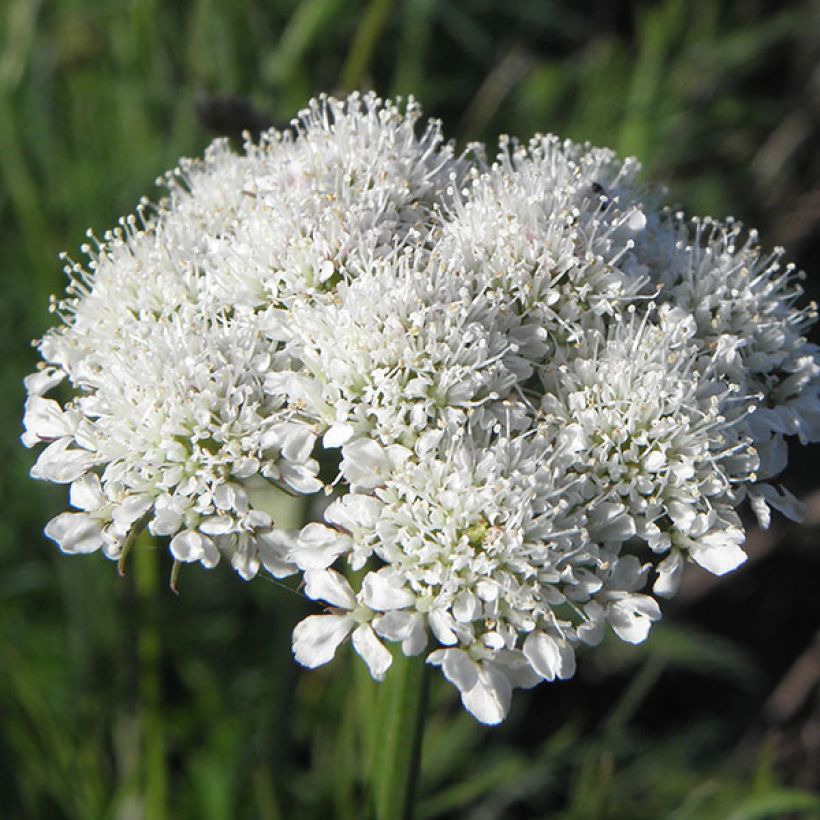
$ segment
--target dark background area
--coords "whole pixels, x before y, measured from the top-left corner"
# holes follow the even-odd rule
[[[491,0],[251,0],[229,4],[211,0],[7,0],[0,8],[0,350],[0,459],[0,815],[4,818],[198,818],[360,818],[373,685],[348,649],[326,669],[306,673],[290,658],[290,630],[308,605],[296,594],[261,578],[247,585],[228,568],[183,571],[178,597],[166,589],[170,560],[163,550],[141,549],[124,580],[102,556],[65,558],[41,534],[47,520],[66,506],[65,491],[27,478],[34,455],[19,446],[23,378],[36,364],[29,342],[49,327],[48,296],[65,286],[57,252],[77,253],[89,225],[100,234],[144,195],[160,196],[152,181],[184,155],[198,155],[213,137],[288,122],[312,94],[370,87],[385,95],[414,94],[458,143],[550,131],[640,157],[648,183],[669,185],[671,201],[694,213],[736,217],[759,228],[765,246],[786,245],[789,257],[807,272],[806,299],[817,297],[820,275],[820,2],[643,1]],[[482,728],[463,712],[452,689],[435,675],[420,789],[420,818],[703,818],[820,817],[820,567],[817,450],[795,448],[786,484],[809,503],[809,521],[802,528],[777,520],[768,534],[750,528],[749,563],[725,579],[692,572],[645,645],[630,648],[615,640],[581,657],[576,679],[516,694],[510,718],[498,729]]]

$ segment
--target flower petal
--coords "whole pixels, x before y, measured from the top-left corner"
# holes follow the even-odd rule
[[[415,598],[412,592],[404,587],[402,581],[391,568],[386,567],[376,572],[371,572],[366,575],[362,583],[362,599],[366,605],[372,609],[383,611],[402,609],[413,605]]]
[[[291,462],[298,463],[304,463],[309,458],[315,443],[316,437],[310,426],[296,422],[283,422],[275,425],[265,432],[261,439],[260,445],[263,450],[275,448],[281,452],[284,458]]]
[[[67,553],[91,553],[102,547],[105,540],[102,531],[105,522],[95,518],[85,513],[77,513],[65,512],[52,519],[45,528],[45,534],[59,545],[61,550]]]
[[[670,598],[674,596],[679,587],[683,573],[684,567],[684,560],[680,551],[675,549],[658,565],[657,570],[658,576],[652,588],[653,593],[662,597]]]
[[[349,493],[333,502],[324,513],[325,522],[341,527],[350,532],[354,533],[360,528],[373,529],[378,521],[383,506],[382,502],[373,497],[355,493]]]
[[[106,504],[107,500],[102,492],[99,477],[94,473],[87,473],[71,483],[70,492],[70,502],[73,507],[85,511],[96,510]]]
[[[428,622],[433,633],[437,639],[441,644],[449,646],[454,645],[457,641],[457,637],[454,630],[455,622],[451,615],[444,608],[438,608],[431,610],[428,614]]]
[[[471,689],[478,683],[478,667],[474,660],[464,651],[457,649],[448,649],[443,652],[441,663],[442,670],[446,678],[458,688],[462,693]]]
[[[301,530],[291,551],[292,560],[303,570],[328,568],[341,555],[349,551],[351,547],[351,537],[318,523],[313,522],[308,524]]]
[[[313,466],[316,462],[305,464],[292,464],[286,461],[281,461],[278,465],[281,476],[284,482],[291,488],[300,494],[309,495],[318,492],[324,485],[316,476]]]
[[[351,438],[354,433],[353,427],[346,423],[337,422],[328,429],[323,436],[322,443],[325,448],[336,448],[340,447]]]
[[[276,578],[283,578],[296,573],[296,568],[290,559],[291,551],[296,542],[297,534],[294,530],[271,529],[260,533],[257,540],[257,549],[258,555],[265,569]]]
[[[597,505],[591,512],[589,523],[590,536],[595,540],[603,542],[614,541],[623,542],[636,534],[636,527],[634,519],[629,515],[626,509],[622,504],[611,502],[606,502]]]
[[[149,525],[150,532],[156,535],[166,536],[175,534],[182,527],[184,514],[191,505],[190,499],[181,496],[161,495],[154,501],[154,516]]]
[[[118,505],[113,509],[112,516],[116,531],[124,535],[128,533],[132,524],[140,518],[151,508],[153,501],[151,496],[138,494],[140,495],[129,495]]]
[[[72,436],[76,428],[76,412],[74,417],[65,412],[56,401],[33,395],[28,398],[25,405],[24,425],[26,432],[23,437],[23,443],[30,447],[40,441],[49,441],[68,436]]]
[[[793,521],[800,522],[805,519],[806,505],[798,499],[784,487],[776,488],[769,484],[756,484],[748,490],[751,507],[755,513],[761,528],[766,530],[769,526],[771,518],[770,507],[778,510]]]
[[[643,642],[646,638],[651,628],[652,622],[659,620],[661,615],[657,602],[649,596],[640,594],[632,594],[612,602],[607,611],[607,619],[615,632],[622,640],[635,644]]]
[[[462,693],[462,701],[467,710],[477,718],[481,723],[492,725],[500,723],[506,716],[511,702],[512,688],[509,680],[502,670],[495,665],[490,663],[479,664],[478,681],[470,690]]]
[[[427,636],[422,616],[417,612],[405,610],[392,610],[374,620],[373,626],[378,635],[392,641],[402,641],[402,652],[409,657],[419,654],[425,648],[427,641]]]
[[[356,598],[348,581],[339,573],[331,569],[323,570],[309,570],[304,573],[306,594],[313,600],[321,600],[331,605],[345,609],[354,609],[356,605]]]
[[[172,538],[170,545],[170,551],[176,560],[187,563],[201,562],[204,567],[209,568],[215,567],[219,561],[220,554],[213,540],[200,532],[192,530],[184,530]]]
[[[43,395],[55,386],[63,381],[66,375],[64,371],[53,367],[47,367],[28,376],[24,380],[24,385],[29,395]]]
[[[68,449],[73,439],[66,437],[54,441],[43,450],[31,470],[31,477],[58,483],[71,483],[88,471],[94,464],[96,460],[94,454],[86,450],[76,449]]]
[[[302,665],[309,668],[315,668],[325,664],[332,660],[338,647],[356,625],[354,620],[350,617],[345,615],[312,615],[301,621],[294,629],[292,647],[296,660]]]
[[[493,662],[503,670],[513,689],[520,688],[528,689],[534,687],[544,679],[534,670],[522,651],[502,649],[495,656]],[[574,653],[572,657],[573,665],[572,669],[574,675]]]
[[[365,623],[360,625],[353,631],[352,642],[356,651],[365,661],[373,678],[378,681],[382,681],[388,669],[392,663],[392,655],[378,639],[370,625]]]
[[[523,646],[524,654],[534,670],[546,680],[551,681],[557,677],[563,679],[571,678],[575,671],[575,657],[571,647],[563,640],[557,639],[540,631],[528,634]]]
[[[342,449],[343,457],[340,467],[341,472],[351,484],[361,488],[374,488],[383,483],[389,473],[390,467],[390,461],[383,447],[375,441],[364,437],[345,443]]]
[[[745,540],[743,532],[737,528],[731,527],[725,530],[710,532],[688,548],[694,561],[712,574],[720,576],[733,570],[746,561],[747,555],[739,545]]]

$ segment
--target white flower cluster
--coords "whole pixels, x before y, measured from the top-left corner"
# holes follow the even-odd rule
[[[353,95],[313,101],[288,132],[272,132],[237,156],[221,141],[165,178],[170,196],[154,208],[146,205],[86,251],[87,265],[69,263],[69,295],[53,306],[63,320],[38,344],[44,363],[28,380],[24,444],[47,443],[32,470],[33,477],[70,485],[71,506],[45,527],[64,552],[121,556],[141,528],[168,539],[174,559],[212,567],[224,554],[245,579],[263,568],[278,577],[302,572],[306,594],[323,609],[297,624],[292,642],[297,660],[310,668],[327,663],[347,637],[379,680],[391,665],[390,641],[408,655],[423,653],[460,691],[464,706],[485,724],[503,720],[514,688],[573,676],[577,645],[599,643],[608,625],[624,641],[640,643],[661,614],[656,598],[673,595],[688,560],[721,575],[745,560],[738,505],[747,497],[765,527],[771,505],[799,518],[800,502],[767,482],[787,464],[786,436],[820,440],[820,357],[805,337],[815,309],[796,309],[798,274],[758,248],[755,234],[732,222],[692,221],[662,209],[637,180],[639,165],[603,150],[538,136],[526,148],[504,139],[496,162],[486,164],[479,146],[456,158],[434,121],[421,128],[419,106]],[[333,498],[298,532],[277,527],[265,498],[280,491]]]

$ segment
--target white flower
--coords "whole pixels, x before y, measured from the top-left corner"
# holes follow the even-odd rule
[[[820,440],[820,360],[806,336],[817,309],[795,307],[798,274],[737,225],[671,215],[639,183],[637,161],[549,136],[536,136],[525,148],[505,138],[492,166],[475,145],[470,155],[455,158],[435,121],[420,129],[420,107],[356,94],[312,101],[286,133],[271,131],[236,155],[223,140],[165,177],[170,196],[156,207],[144,203],[112,232],[86,246],[87,266],[67,262],[71,285],[56,310],[63,321],[39,343],[42,368],[27,378],[23,444],[44,446],[32,469],[33,477],[70,485],[70,507],[49,522],[45,531],[65,552],[119,556],[143,526],[167,542],[175,561],[212,567],[224,556],[245,580],[263,568],[278,578],[301,572],[307,596],[326,608],[297,624],[292,641],[296,660],[309,668],[328,663],[347,638],[379,681],[393,662],[387,641],[409,656],[422,653],[456,686],[466,709],[485,724],[505,719],[514,689],[573,677],[579,645],[595,646],[609,629],[629,644],[643,641],[662,613],[656,599],[674,596],[688,561],[720,576],[745,561],[743,527],[737,508],[746,499],[765,527],[773,508],[799,519],[801,502],[771,482],[788,464],[787,437]],[[274,493],[312,494],[334,495],[299,531],[277,522]]]
[[[635,183],[640,166],[633,158],[622,163],[611,151],[583,146],[551,136],[537,135],[526,148],[504,139],[496,164],[469,187],[454,206],[454,217],[442,226],[443,238],[437,251],[452,268],[465,268],[470,274],[462,286],[496,300],[506,315],[496,321],[500,325],[513,320],[544,334],[535,349],[521,346],[524,371],[549,348],[544,339],[571,339],[581,327],[598,326],[602,317],[615,315],[647,285],[647,272],[631,250],[645,226],[641,189]]]
[[[467,652],[456,649],[444,649],[431,653],[427,661],[441,667],[445,677],[459,689],[465,708],[481,722],[492,725],[501,722],[507,714],[511,701],[512,687],[508,678],[503,669],[491,661],[474,661]]]
[[[306,591],[309,597],[323,601],[338,609],[334,614],[310,616],[300,623],[294,632],[293,646],[295,656],[300,663],[311,668],[325,664],[332,659],[339,644],[352,633],[352,642],[357,652],[365,661],[375,679],[382,680],[392,662],[392,657],[377,637],[370,622],[381,608],[385,594],[389,594],[391,583],[382,573],[371,573],[366,576],[358,599],[346,579],[332,569],[320,570],[309,570],[305,573]]]
[[[569,643],[559,636],[553,636],[541,631],[533,631],[525,639],[523,645],[523,652],[535,672],[545,680],[551,681],[557,678],[564,679],[571,678],[574,674],[576,666],[574,653]]]
[[[703,350],[708,352],[708,362],[725,378],[737,384],[752,403],[762,402],[748,423],[755,442],[766,442],[772,434],[782,443],[782,436],[797,435],[802,443],[820,440],[820,364],[817,347],[806,340],[805,334],[817,317],[816,304],[799,310],[793,304],[802,291],[798,283],[801,276],[792,265],[782,265],[783,248],[766,255],[759,247],[757,231],[744,231],[743,225],[731,219],[724,224],[711,219],[692,219],[690,228],[679,214],[660,223],[648,244],[654,248],[665,247],[663,264],[654,269],[654,277],[665,286],[661,292],[663,300],[691,313],[697,328],[695,338]]]

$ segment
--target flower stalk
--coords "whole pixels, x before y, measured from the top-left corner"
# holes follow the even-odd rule
[[[390,669],[381,685],[376,710],[376,720],[371,773],[371,803],[374,820],[412,820],[421,760],[422,741],[429,686],[429,677],[423,656],[408,657],[397,651]]]
[[[163,820],[168,817],[168,774],[166,760],[166,743],[162,712],[162,687],[160,673],[162,647],[159,614],[160,556],[147,533],[143,533],[138,539],[134,552],[135,580],[141,615],[139,623],[138,644],[140,718],[142,733],[144,816]]]

